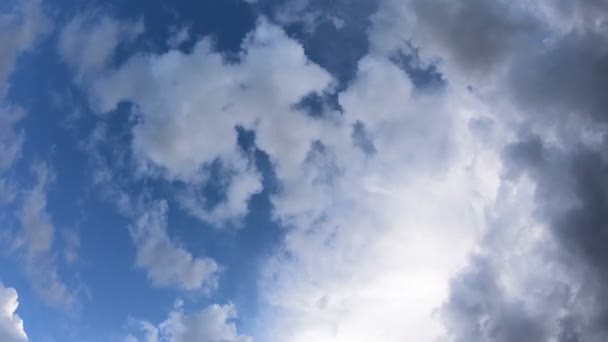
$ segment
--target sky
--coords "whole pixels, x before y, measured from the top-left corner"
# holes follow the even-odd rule
[[[0,342],[437,342],[608,342],[608,96],[608,2],[602,0],[179,0],[7,0],[0,3]]]

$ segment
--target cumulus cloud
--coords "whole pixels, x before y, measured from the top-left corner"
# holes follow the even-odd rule
[[[486,236],[481,242],[483,252],[452,284],[450,298],[442,310],[453,340],[522,341],[601,341],[606,339],[605,306],[598,304],[605,295],[604,255],[600,248],[605,236],[603,220],[605,189],[603,171],[605,167],[605,100],[601,93],[606,81],[605,65],[606,7],[602,2],[588,1],[540,2],[534,5],[523,1],[505,2],[475,1],[464,4],[437,1],[421,2],[413,1],[410,13],[384,11],[383,18],[392,17],[394,24],[405,19],[424,32],[407,37],[425,54],[442,59],[442,70],[453,86],[465,87],[472,85],[473,91],[495,110],[493,120],[509,129],[507,144],[494,147],[502,152],[501,190],[489,212]],[[398,48],[398,38],[390,44],[384,41],[384,47]],[[471,28],[485,28],[473,34],[462,34]],[[395,8],[399,2],[387,2],[387,8]],[[520,198],[511,204],[509,198]]]
[[[360,61],[356,78],[345,91],[339,94],[343,123],[329,125],[327,133],[319,138],[320,149],[310,148],[308,156],[292,174],[277,173],[285,186],[273,199],[276,217],[292,228],[287,234],[282,252],[268,263],[263,284],[267,310],[266,332],[259,332],[263,338],[273,341],[361,341],[374,340],[393,341],[412,340],[429,341],[441,336],[443,329],[434,312],[448,293],[450,277],[463,265],[477,235],[482,229],[483,203],[493,196],[497,179],[491,174],[498,164],[491,152],[486,151],[469,129],[468,120],[476,117],[483,108],[468,102],[455,93],[438,93],[430,97],[416,92],[410,78],[386,57],[369,56]],[[374,152],[367,152],[354,142],[352,133],[356,124],[362,125]]]
[[[17,291],[13,288],[5,287],[0,283],[0,340],[8,342],[27,342],[28,340],[26,333],[25,333],[22,319],[15,313],[19,304]]]
[[[409,33],[414,41],[424,41],[425,53],[434,53],[441,57],[456,63],[466,72],[483,73],[494,67],[500,66],[510,54],[515,54],[519,52],[519,47],[526,44],[529,40],[539,38],[534,36],[537,24],[533,16],[518,6],[508,2],[477,0],[464,3],[457,3],[446,1],[413,1],[411,6],[415,15],[415,20]]]
[[[181,303],[179,300],[175,307],[169,314],[168,318],[156,326],[149,322],[145,321],[138,321],[137,323],[144,334],[143,342],[253,342],[252,338],[248,336],[238,334],[235,323],[231,322],[237,315],[235,307],[232,303],[224,305],[213,304],[197,312],[190,314],[185,313]]]
[[[281,317],[290,317],[289,324],[275,324],[274,340],[429,340],[442,336],[455,341],[581,340],[600,341],[606,338],[602,320],[606,311],[601,302],[605,280],[602,261],[604,183],[602,179],[605,139],[603,108],[604,56],[605,17],[596,5],[572,2],[578,13],[592,14],[596,24],[584,24],[562,12],[561,20],[572,22],[569,30],[557,25],[546,7],[514,2],[477,1],[462,3],[407,1],[386,1],[375,17],[375,25],[370,32],[372,52],[360,62],[357,77],[339,97],[343,118],[360,124],[373,151],[364,164],[340,142],[340,129],[332,129],[332,136],[322,134],[297,173],[281,172],[281,159],[277,158],[277,175],[283,183],[282,191],[274,198],[275,215],[293,228],[286,237],[284,253],[269,263],[267,300],[279,310],[269,321],[282,322]],[[412,43],[427,61],[437,60],[450,86],[426,99],[402,96],[411,92],[412,82],[386,60],[394,51],[403,50]],[[427,251],[421,259],[405,247],[417,237],[396,238],[409,231],[429,232],[431,249],[450,250],[445,261]],[[420,283],[404,280],[398,288],[430,300],[419,307],[398,305],[408,300],[388,290],[400,273],[415,274]],[[372,181],[372,194],[390,195],[398,206],[390,212],[392,200],[367,202],[357,195],[357,185]],[[375,252],[374,245],[386,235],[401,243],[402,250]],[[469,242],[478,238],[481,252],[459,276],[451,278],[474,248]],[[401,262],[397,271],[368,260],[389,260],[393,257]],[[446,243],[452,248],[440,247],[451,226],[459,232]],[[436,217],[450,217],[452,209],[460,214],[447,222],[431,221]],[[428,328],[416,330],[402,328],[408,321]],[[424,216],[424,198],[430,198],[429,216]],[[424,251],[425,242],[412,245],[412,251]],[[425,273],[407,268],[412,265],[424,265]],[[437,204],[447,201],[447,196],[455,201],[444,207]],[[408,195],[417,199],[409,210]],[[369,218],[395,218],[374,223]],[[386,317],[401,317],[399,325]],[[381,289],[390,294],[384,303]],[[445,184],[449,178],[461,187]],[[396,278],[381,282],[388,273]],[[435,319],[443,320],[445,332]],[[369,280],[360,279],[370,270]],[[432,311],[441,307],[439,318]],[[381,316],[381,322],[369,323]],[[425,184],[420,190],[414,184]]]
[[[542,262],[552,265],[552,270],[544,274],[540,281],[548,285],[543,286],[545,295],[552,294],[552,300],[539,306],[539,311],[552,306],[559,306],[558,314],[540,316],[535,320],[529,320],[534,324],[547,324],[553,320],[552,329],[547,329],[552,335],[575,336],[578,340],[599,341],[606,339],[608,332],[603,320],[608,309],[598,299],[604,297],[606,285],[605,256],[601,246],[604,240],[604,214],[603,203],[606,192],[604,173],[606,166],[603,143],[578,143],[570,141],[566,146],[559,146],[538,136],[523,137],[506,148],[504,160],[505,164],[515,181],[526,179],[534,185],[531,207],[535,209],[538,224],[544,225],[547,239],[553,243],[553,249],[537,244],[535,253],[544,253]],[[514,275],[515,281],[524,282],[526,274],[521,272]],[[530,302],[534,300],[524,294],[521,301]],[[507,264],[496,268],[503,274]]]
[[[153,285],[163,287],[175,287],[187,290],[193,290],[197,289],[208,290],[214,288],[216,284],[217,273],[220,269],[212,259],[195,257],[185,249],[170,238],[167,232],[167,204],[163,200],[152,204],[144,211],[130,228],[130,232],[136,247],[136,265],[146,271]]]
[[[102,152],[111,140],[104,124],[99,124],[82,146],[91,158],[90,162],[94,172],[93,177],[94,184],[100,189],[102,197],[116,206],[118,212],[131,222],[128,227],[131,239],[135,248],[135,266],[144,271],[153,286],[161,288],[174,288],[190,291],[200,291],[206,293],[215,288],[220,270],[220,266],[212,259],[194,255],[182,244],[177,239],[170,237],[168,220],[169,207],[166,200],[152,199],[146,192],[142,193],[134,192],[129,186],[133,179],[129,177],[123,177],[120,172],[131,165],[124,162],[124,149],[112,144],[111,153],[109,157]],[[68,233],[65,237],[66,246],[65,257],[70,260],[72,250],[77,249],[79,244],[79,240]],[[130,174],[132,169],[127,169]]]
[[[224,187],[225,199],[210,211],[205,211],[205,206],[195,205],[206,200],[189,191],[180,193],[181,202],[194,215],[215,223],[243,216],[247,211],[247,200],[261,189],[261,176],[238,145],[238,127],[268,132],[259,143],[272,145],[274,154],[281,158],[304,159],[307,146],[298,146],[299,140],[294,138],[288,148],[270,141],[274,139],[288,139],[292,134],[311,135],[316,125],[293,107],[302,97],[314,91],[321,91],[332,80],[325,71],[308,61],[301,46],[286,36],[279,28],[261,20],[256,30],[244,40],[239,63],[230,63],[218,52],[214,52],[210,39],[204,39],[197,43],[192,53],[188,54],[173,50],[159,56],[135,56],[117,70],[98,80],[91,88],[91,98],[95,108],[103,112],[113,110],[120,101],[132,101],[136,106],[135,111],[140,123],[134,126],[132,148],[139,163],[139,170],[145,174],[183,182],[191,188],[200,187],[206,183],[213,163],[219,163],[226,180]],[[297,127],[308,127],[285,135],[280,127],[297,124],[293,120],[301,122]],[[281,63],[271,65],[266,62],[271,59],[280,59]],[[286,113],[293,113],[294,119],[283,119]],[[312,141],[311,136],[304,143]]]
[[[162,55],[136,56],[91,85],[91,104],[100,112],[112,111],[121,100],[133,101],[138,124],[134,127],[132,147],[142,175],[197,185],[206,182],[208,165],[219,162],[228,177],[226,203],[237,203],[226,216],[242,216],[252,189],[259,189],[259,177],[237,144],[237,126],[254,131],[256,147],[268,154],[280,185],[278,192],[271,197],[276,220],[289,229],[280,253],[268,260],[261,288],[264,308],[260,314],[267,324],[259,329],[260,339],[275,341],[340,340],[425,340],[440,336],[443,327],[433,313],[447,296],[450,276],[466,262],[466,257],[480,229],[484,200],[492,198],[496,187],[497,159],[476,142],[468,123],[484,109],[463,91],[439,92],[431,96],[417,93],[410,78],[387,56],[370,55],[359,62],[356,79],[337,97],[343,112],[328,111],[316,119],[294,105],[312,92],[332,91],[332,76],[306,58],[302,47],[276,27],[262,20],[245,40],[237,62],[227,63],[206,38],[197,44],[190,55],[175,50]],[[206,200],[189,195],[180,199],[183,206],[192,212]],[[148,213],[139,226],[150,227],[160,217]],[[158,330],[148,329],[150,336],[158,336]],[[361,148],[361,140],[367,141],[368,149]],[[282,63],[269,65],[271,59]]]
[[[355,77],[342,88],[336,87],[330,74],[309,60],[302,47],[277,27],[262,20],[243,43],[240,55],[230,63],[206,38],[197,43],[189,54],[174,50],[160,55],[136,55],[114,70],[110,68],[87,86],[92,106],[99,112],[113,111],[121,101],[132,102],[135,121],[131,146],[139,175],[181,184],[176,196],[183,209],[208,222],[219,223],[246,215],[250,196],[261,190],[261,178],[250,157],[237,143],[239,128],[254,131],[256,147],[268,155],[279,185],[272,197],[274,219],[286,228],[282,246],[266,263],[260,284],[261,300],[259,338],[271,341],[429,341],[439,338],[456,341],[605,341],[607,309],[601,300],[606,294],[605,239],[605,102],[602,92],[606,84],[606,7],[599,1],[538,2],[477,0],[465,2],[402,0],[384,0],[371,19],[369,54],[358,62]],[[197,259],[170,240],[166,232],[166,205],[161,202],[142,214],[130,230],[138,248],[138,265],[147,268],[154,283],[202,287],[204,276],[183,279],[182,275],[213,274],[208,267],[198,267]],[[415,49],[422,64],[436,65],[447,83],[443,88],[419,93],[412,78],[393,62],[395,52],[408,53]],[[179,308],[160,326],[141,323],[151,340],[193,337],[186,322],[206,315],[185,315]],[[339,110],[324,106],[322,115],[313,118],[296,105],[307,94],[335,94]],[[222,172],[225,198],[213,205],[199,190],[209,183],[214,166]],[[167,274],[162,253],[185,262]],[[233,327],[227,340],[238,338]],[[210,312],[225,312],[225,307],[214,307]],[[231,315],[223,313],[220,327]]]

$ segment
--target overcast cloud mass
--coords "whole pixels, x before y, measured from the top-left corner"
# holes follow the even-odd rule
[[[231,342],[472,342],[608,342],[608,149],[608,2],[602,0],[303,0],[101,1],[6,0],[0,7],[0,341]]]

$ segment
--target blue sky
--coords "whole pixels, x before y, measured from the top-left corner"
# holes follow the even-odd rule
[[[10,0],[0,4],[0,341],[234,342],[481,341],[605,341],[608,337],[605,299],[608,277],[605,251],[608,204],[606,117],[608,7],[603,1],[437,0],[335,0],[67,1]]]

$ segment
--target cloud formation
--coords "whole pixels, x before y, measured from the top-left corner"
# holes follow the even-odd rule
[[[109,63],[120,45],[133,40],[144,31],[143,21],[133,22],[120,22],[112,18],[99,13],[91,12],[79,13],[65,25],[60,33],[58,50],[61,56],[66,63],[76,70],[77,77],[83,78],[100,71]]]
[[[14,197],[13,193],[7,196],[7,185],[8,181],[3,174],[8,171],[13,164],[20,156],[22,147],[25,137],[24,132],[15,128],[25,115],[25,111],[8,103],[5,97],[9,87],[9,79],[13,72],[17,63],[17,57],[33,48],[38,38],[49,31],[51,27],[51,23],[43,12],[39,1],[35,0],[29,1],[19,1],[8,8],[8,13],[4,13],[0,18],[0,45],[2,49],[0,55],[0,183],[3,184],[0,197]]]
[[[492,155],[477,144],[467,121],[477,119],[482,106],[459,91],[419,94],[408,75],[391,61],[390,55],[368,56],[359,62],[356,78],[337,98],[342,112],[328,109],[317,119],[296,105],[308,94],[334,91],[332,77],[319,66],[309,61],[298,43],[286,36],[281,29],[263,20],[245,40],[237,62],[228,63],[220,53],[214,52],[208,38],[197,43],[190,55],[175,50],[161,55],[136,56],[90,85],[91,103],[100,112],[112,111],[122,101],[132,101],[138,122],[133,129],[132,147],[141,176],[181,182],[195,189],[207,180],[206,167],[217,161],[228,178],[225,203],[238,203],[221,218],[245,215],[249,196],[259,189],[259,176],[237,144],[238,127],[255,132],[255,146],[268,155],[280,186],[272,198],[274,218],[288,230],[279,253],[268,261],[261,281],[262,315],[267,326],[260,327],[257,338],[273,341],[382,339],[387,341],[409,339],[425,340],[440,336],[442,326],[432,313],[447,295],[450,276],[463,265],[479,230],[484,200],[492,198],[497,184],[490,167],[497,167]],[[204,200],[195,201],[179,193],[181,205],[205,219]],[[403,329],[404,318],[411,325],[425,329]],[[142,227],[152,227],[149,214]],[[279,65],[266,63],[271,59],[280,59]],[[410,305],[418,297],[419,305]],[[364,140],[369,148],[361,148]]]
[[[253,342],[252,338],[248,336],[238,334],[236,326],[231,320],[236,318],[236,310],[233,304],[219,305],[213,304],[199,311],[192,314],[187,314],[183,311],[182,302],[178,301],[166,320],[156,326],[149,322],[145,321],[137,321],[136,323],[144,333],[144,337],[141,342]],[[130,335],[131,340],[138,341],[133,335]]]
[[[447,294],[449,278],[463,265],[477,235],[482,229],[483,202],[493,197],[497,180],[491,175],[497,164],[493,155],[477,143],[467,123],[476,118],[481,107],[468,102],[455,93],[436,93],[429,97],[416,91],[410,78],[387,57],[367,57],[361,60],[355,80],[338,96],[342,111],[338,124],[328,122],[328,134],[322,135],[294,174],[278,173],[285,187],[274,197],[275,215],[291,229],[286,235],[282,251],[267,264],[263,295],[268,304],[267,333],[261,332],[261,339],[297,341],[357,341],[376,340],[391,341],[414,340],[428,341],[441,336],[442,326],[433,316]],[[372,151],[361,148],[353,134],[358,124],[373,147]]]
[[[16,242],[16,247],[24,252],[25,269],[32,282],[33,286],[47,304],[66,308],[74,305],[75,296],[59,275],[56,257],[53,247],[56,237],[56,230],[47,209],[47,193],[49,185],[53,182],[54,175],[46,164],[38,163],[31,168],[36,180],[33,187],[23,192],[23,198],[20,211],[17,215],[20,223],[20,230]]]
[[[145,270],[153,285],[161,287],[174,287],[186,290],[212,290],[216,285],[219,267],[212,259],[195,257],[169,237],[167,231],[167,204],[163,200],[152,204],[144,211],[130,228],[130,232],[136,248],[136,265]]]
[[[109,114],[129,102],[128,151],[123,155],[132,177],[128,181],[156,181],[166,185],[180,209],[214,227],[238,226],[249,212],[251,197],[263,191],[262,173],[255,164],[255,149],[267,156],[278,187],[270,195],[273,220],[284,228],[281,244],[265,262],[259,280],[260,318],[255,337],[265,341],[430,341],[443,338],[449,341],[603,341],[608,339],[606,293],[608,278],[605,253],[607,210],[606,101],[603,92],[608,88],[607,7],[602,1],[511,1],[383,0],[354,17],[364,17],[369,50],[357,62],[351,78],[334,75],[310,59],[302,44],[265,19],[259,20],[234,57],[218,52],[210,38],[199,40],[188,53],[175,48],[163,53],[135,54],[119,65],[109,63],[121,41],[128,41],[141,32],[136,23],[122,24],[109,19],[89,24],[77,17],[63,31],[59,46],[64,60],[88,79],[83,83],[94,111]],[[189,290],[214,288],[220,267],[216,262],[188,251],[168,234],[168,202],[158,199],[139,209],[125,189],[118,190],[132,220],[130,232],[137,250],[136,265],[145,270],[153,285]],[[238,335],[232,322],[235,307],[214,305],[188,316],[179,305],[159,326],[140,321],[148,341],[247,341],[251,338]],[[29,254],[48,253],[53,230],[46,212],[42,185],[30,191],[21,214],[23,226],[37,228],[37,234],[24,235]],[[441,87],[420,90],[415,75],[394,60],[396,55],[408,55],[414,66],[433,67],[444,81]],[[6,159],[8,164],[17,157],[20,136],[13,132]],[[296,14],[321,5],[314,1],[291,2]],[[304,99],[317,96],[322,103],[317,113],[308,113]],[[252,149],[244,149],[238,138],[244,131],[252,133]],[[220,188],[216,197],[205,191],[210,184]],[[313,13],[302,21],[313,23],[319,18]],[[298,20],[288,17],[278,21],[288,24]],[[16,120],[8,121],[6,130],[10,132]]]
[[[0,284],[0,340],[8,342],[27,342],[28,340],[27,336],[24,330],[23,321],[15,312],[18,306],[18,295],[15,289],[4,287],[4,285]]]
[[[0,53],[0,95],[4,96],[6,90],[8,78],[11,74],[16,63],[18,55],[26,51],[31,48],[37,38],[42,34],[48,32],[51,27],[51,23],[43,12],[39,0],[27,0],[25,1],[17,1],[13,6],[9,6],[9,12],[4,14],[0,18],[0,43],[3,47]]]
[[[136,105],[135,111],[140,123],[134,127],[132,147],[141,172],[183,182],[191,188],[200,188],[209,180],[212,163],[219,163],[222,173],[226,176],[223,191],[225,199],[204,211],[206,199],[187,191],[180,194],[180,202],[197,217],[216,223],[242,217],[248,211],[247,202],[250,197],[261,190],[261,176],[238,145],[238,127],[261,132],[258,144],[265,146],[274,157],[288,159],[304,159],[307,147],[295,138],[284,142],[293,134],[315,134],[311,131],[316,125],[293,107],[302,97],[314,91],[320,91],[328,85],[332,78],[318,66],[308,62],[301,46],[289,38],[278,28],[262,20],[256,29],[244,41],[239,63],[229,63],[219,52],[214,52],[209,38],[198,42],[190,55],[174,50],[159,56],[135,56],[110,75],[96,81],[91,90],[92,102],[99,111],[105,112],[114,109],[120,101],[131,101]],[[309,129],[292,131],[288,136],[280,132],[289,125],[293,127],[306,127],[308,122],[314,126]],[[271,66],[266,62],[271,59],[280,59],[281,63]],[[293,113],[294,119],[284,119],[284,113]]]
[[[25,116],[23,110],[19,109],[2,108],[1,110],[3,115],[0,118],[0,172],[8,170],[19,157],[24,140],[24,132],[19,131],[15,128],[16,124]]]
[[[427,55],[440,58],[447,79],[463,87],[471,85],[476,93],[494,108],[493,121],[511,131],[504,145],[497,145],[502,161],[501,191],[490,209],[496,216],[487,218],[487,236],[482,242],[482,252],[464,273],[453,280],[450,298],[443,308],[454,341],[484,340],[489,341],[601,341],[607,339],[605,323],[606,308],[600,304],[605,294],[604,256],[599,247],[605,239],[604,208],[604,153],[606,129],[604,100],[606,56],[606,7],[598,1],[540,2],[533,5],[522,2],[473,1],[465,4],[437,1],[421,2],[413,1],[412,13],[402,14],[427,34],[412,34],[410,40]],[[518,197],[528,208],[514,202],[507,206],[513,197]],[[507,215],[508,210],[516,210],[517,215]],[[463,34],[476,27],[475,34]],[[522,223],[516,216],[529,218]]]

